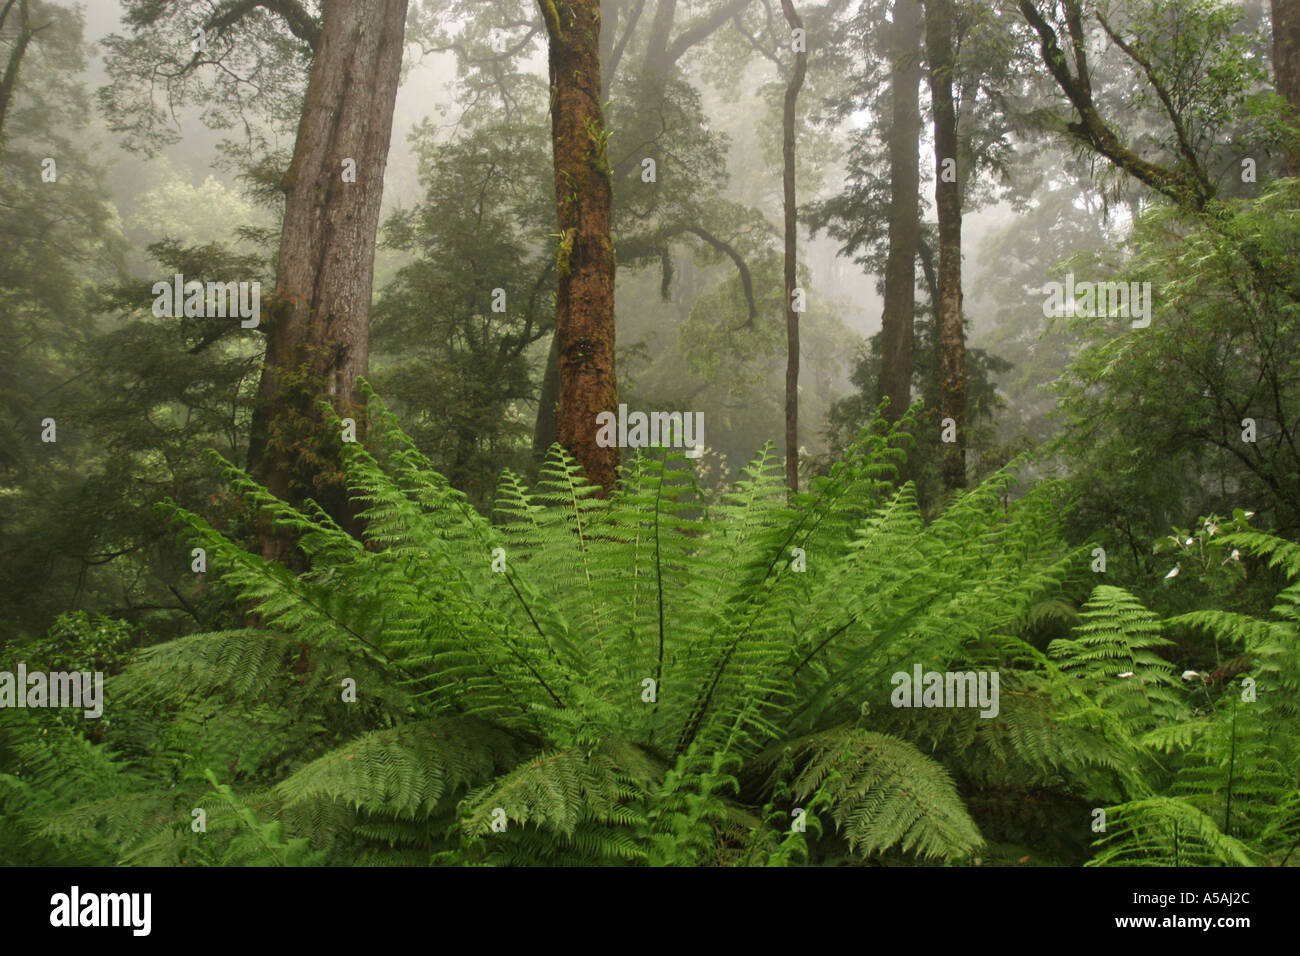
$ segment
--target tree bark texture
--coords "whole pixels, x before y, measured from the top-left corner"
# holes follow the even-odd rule
[[[799,322],[793,299],[797,278],[797,236],[795,162],[795,127],[797,99],[805,78],[807,65],[806,36],[796,52],[795,66],[785,92],[783,116],[784,273],[786,300],[787,352],[785,411],[786,477],[791,492],[798,491],[799,442],[798,435]],[[782,11],[792,30],[803,30],[803,24],[791,0],[781,0]]]
[[[610,492],[618,475],[619,448],[598,446],[596,416],[601,412],[617,412],[614,303],[615,258],[611,237],[612,190],[602,110],[599,46],[601,29],[600,0],[539,0],[548,35],[553,150],[558,226],[556,320],[559,384],[556,430],[559,442],[574,455],[589,480]]]
[[[286,199],[275,291],[262,318],[268,344],[250,442],[250,469],[279,497],[292,502],[310,496],[347,527],[352,521],[341,471],[341,434],[323,421],[315,405],[322,397],[344,417],[356,418],[359,438],[364,425],[356,379],[366,373],[374,259],[384,177],[403,50],[407,0],[327,0],[323,10],[323,28],[309,80],[291,165],[284,181]],[[263,552],[276,557],[277,544],[269,535],[263,539]],[[345,181],[345,159],[355,164],[355,181]]]
[[[945,160],[951,160],[954,171],[958,160],[957,122],[954,95],[953,0],[924,0],[925,37],[934,122],[936,189],[939,241],[939,291],[938,314],[941,367],[941,416],[956,424],[956,442],[942,444],[942,482],[946,490],[964,487],[966,482],[965,450],[966,444],[966,379],[962,295],[961,241],[962,223],[961,176],[954,173],[945,179]]]
[[[892,121],[888,142],[891,184],[889,242],[886,264],[878,397],[890,399],[884,416],[891,422],[898,421],[910,405],[913,356],[915,304],[915,264],[920,243],[919,173],[920,115],[919,88],[922,78],[920,50],[922,19],[920,0],[895,0],[891,33]]]

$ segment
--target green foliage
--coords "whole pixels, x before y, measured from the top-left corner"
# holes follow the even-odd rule
[[[492,525],[434,471],[377,401],[372,399],[370,446],[346,445],[354,497],[364,506],[364,547],[313,508],[297,512],[230,468],[235,490],[297,540],[308,567],[298,576],[243,550],[193,513],[169,509],[263,622],[260,629],[189,637],[151,649],[114,681],[114,722],[84,772],[112,782],[111,796],[25,809],[14,825],[71,855],[91,825],[124,848],[117,860],[277,861],[308,858],[300,838],[330,861],[537,863],[587,861],[708,864],[878,858],[883,854],[952,861],[964,860],[983,842],[949,771],[897,734],[847,725],[865,700],[887,709],[890,673],[922,660],[957,667],[1005,658],[993,635],[1010,632],[1066,574],[1072,560],[1050,531],[1060,512],[1049,487],[1007,505],[1004,475],[960,499],[931,525],[922,523],[912,489],[889,484],[902,434],[865,434],[831,475],[788,503],[778,460],[766,449],[718,504],[705,506],[684,456],[656,451],[630,460],[614,497],[598,501],[568,455],[554,448],[534,490],[505,475]],[[229,789],[216,791],[239,825],[188,833],[184,813],[212,795],[208,774],[225,763]],[[811,815],[802,850],[787,832],[793,800]],[[28,743],[24,766],[52,767],[53,751]],[[816,573],[792,571],[792,548],[802,548]],[[123,790],[148,811],[131,817],[118,808]],[[340,680],[356,679],[357,703],[340,702]],[[493,572],[494,548],[504,548],[505,571]]]
[[[19,859],[53,862],[237,864],[526,864],[771,865],[899,861],[956,863],[1019,852],[1082,860],[1091,807],[1107,810],[1093,864],[1283,863],[1300,837],[1296,692],[1300,687],[1300,583],[1282,589],[1270,618],[1210,609],[1162,621],[1122,588],[1098,585],[1077,615],[1057,607],[1087,562],[1058,539],[1064,501],[1049,483],[1012,502],[1009,475],[997,475],[925,524],[911,487],[891,484],[903,432],[867,429],[830,474],[790,501],[771,450],[761,453],[727,494],[707,503],[680,453],[655,450],[628,460],[616,494],[601,501],[558,446],[531,490],[506,473],[491,523],[435,471],[373,397],[369,446],[347,445],[347,471],[367,529],[359,543],[312,506],[296,511],[230,468],[234,490],[298,542],[307,569],[297,575],[240,548],[195,514],[167,508],[262,621],[258,628],[191,636],[147,649],[109,683],[107,717],[92,739],[30,710],[3,715],[0,738],[14,770],[0,778],[0,846]],[[1000,712],[990,720],[971,707],[894,708],[889,674],[930,669],[995,671],[1000,677]],[[1167,632],[1210,631],[1226,660],[1213,675],[1174,675]],[[1296,546],[1255,531],[1217,534],[1209,548],[1232,548],[1300,578]],[[1027,641],[1046,616],[1075,624],[1043,652]],[[208,814],[206,831],[190,827],[195,808]],[[339,695],[351,677],[357,701]],[[794,570],[799,548],[811,570]]]
[[[60,607],[94,607],[136,624],[147,623],[155,637],[170,637],[182,632],[181,617],[208,627],[232,624],[226,599],[190,571],[190,556],[171,547],[164,522],[152,509],[161,495],[195,507],[211,507],[215,518],[222,502],[219,471],[192,449],[214,446],[230,457],[242,457],[261,357],[258,337],[229,318],[157,317],[151,312],[153,279],[113,281],[92,298],[87,291],[81,313],[89,330],[68,350],[65,381],[42,396],[21,446],[41,448],[40,459],[15,475],[14,518],[3,539],[4,559],[15,571],[16,610],[5,616],[5,626],[44,632]],[[236,255],[217,245],[188,247],[170,239],[149,247],[161,275],[179,273],[198,281],[260,275],[263,263],[257,256]],[[44,414],[56,419],[58,441],[45,446],[32,440]],[[219,516],[223,526],[241,535],[236,507]]]
[[[285,838],[280,820],[262,821],[258,814],[226,784],[221,784],[211,770],[204,774],[212,785],[219,810],[208,824],[218,837],[224,829],[233,831],[233,836],[225,845],[224,852],[219,858],[199,859],[204,863],[223,866],[240,865],[307,866],[321,863],[327,855],[324,851],[311,849],[309,840],[304,836]]]
[[[108,509],[84,507],[84,462],[94,451],[70,410],[84,386],[81,350],[95,332],[95,286],[122,277],[124,246],[105,171],[95,157],[99,150],[81,74],[88,60],[81,12],[42,2],[30,5],[30,25],[36,29],[11,88],[3,90],[3,140],[0,144],[0,365],[0,508],[4,513],[0,552],[6,586],[0,596],[0,640],[42,634],[61,611],[77,608],[79,566],[68,572],[94,523],[89,517]],[[2,54],[7,69],[25,6],[6,5]],[[40,440],[48,418],[56,420],[56,443]]]
[[[915,852],[919,858],[960,858],[983,841],[967,812],[948,772],[911,744],[888,735],[844,727],[790,744],[793,758],[802,765],[792,784],[792,795],[800,801],[819,797],[831,810],[831,816],[847,838],[850,850],[878,853],[896,845],[904,852]]]
[[[496,478],[505,467],[522,470],[531,458],[532,420],[524,411],[537,399],[530,349],[553,331],[554,320],[555,259],[533,239],[554,228],[553,178],[542,84],[520,78],[515,107],[492,112],[479,108],[474,126],[449,144],[439,140],[440,127],[426,120],[411,135],[425,189],[425,200],[410,211],[394,214],[384,227],[387,247],[419,258],[402,266],[381,294],[374,313],[372,342],[376,384],[390,397],[404,429],[447,477],[482,509],[489,510]]]
[[[1241,842],[1223,834],[1211,819],[1188,802],[1166,797],[1157,797],[1111,807],[1107,814],[1108,835],[1098,841],[1099,851],[1090,864],[1095,865],[1192,866],[1254,865],[1255,860]]]
[[[1189,671],[1184,677],[1191,687],[1189,703],[1197,708],[1182,716],[1172,715],[1151,727],[1155,707],[1116,706],[1127,728],[1146,729],[1136,740],[1136,751],[1157,759],[1129,800],[1107,809],[1108,829],[1096,844],[1095,865],[1286,865],[1300,840],[1300,789],[1296,784],[1300,761],[1300,712],[1295,703],[1300,680],[1300,612],[1300,572],[1295,544],[1254,531],[1225,535],[1221,545],[1249,550],[1285,568],[1292,583],[1281,591],[1269,619],[1220,610],[1195,611],[1168,620],[1165,628],[1189,627],[1210,633],[1221,650],[1240,651],[1238,667],[1221,667],[1208,677]],[[1108,588],[1102,596],[1104,619],[1126,636],[1123,647],[1137,647],[1136,636],[1150,646],[1152,626],[1149,616],[1124,592]],[[1164,687],[1158,672],[1147,671],[1142,685]]]
[[[1007,372],[1011,366],[997,355],[978,348],[968,348],[966,356],[969,468],[976,480],[982,480],[1009,463],[1010,450],[1000,445],[992,421],[1005,405],[994,384],[995,376]],[[875,416],[879,399],[878,386],[882,357],[880,351],[881,332],[872,337],[856,359],[850,378],[856,390],[832,404],[826,416],[830,447],[828,456],[819,464],[823,467],[840,455],[861,428]],[[919,434],[937,434],[941,429],[941,358],[936,326],[928,315],[915,321],[912,392],[919,397],[913,428]],[[933,502],[943,493],[938,471],[941,453],[933,443],[922,443],[909,455],[905,473],[916,485],[923,510],[929,511]]]
[[[101,671],[111,674],[119,672],[134,654],[133,645],[138,639],[128,623],[101,615],[92,615],[84,611],[61,613],[43,638],[32,642],[21,650],[29,669],[64,671]]]
[[[1096,588],[1081,613],[1082,622],[1075,628],[1075,637],[1067,641],[1054,641],[1048,648],[1064,674],[1084,683],[1096,705],[1119,716],[1130,728],[1145,729],[1153,725],[1177,720],[1184,716],[1183,703],[1175,692],[1176,683],[1169,664],[1154,651],[1173,643],[1161,636],[1161,624],[1157,616],[1144,608],[1131,595],[1119,588],[1103,585]]]
[[[1297,403],[1295,362],[1300,348],[1294,256],[1300,219],[1296,217],[1300,180],[1278,180],[1255,199],[1234,201],[1216,215],[1192,218],[1164,206],[1148,212],[1135,227],[1131,264],[1118,279],[1152,282],[1154,304],[1150,328],[1117,328],[1115,319],[1075,319],[1071,323],[1086,343],[1060,384],[1063,432],[1053,447],[1069,461],[1082,497],[1082,526],[1107,529],[1107,549],[1118,551],[1187,523],[1191,515],[1229,514],[1235,506],[1257,512],[1261,523],[1287,535],[1300,525],[1300,461],[1290,439],[1291,413]],[[1257,442],[1242,441],[1245,418],[1256,422]]]
[[[149,315],[157,277],[269,279],[276,225],[212,178],[198,186],[171,170],[115,174],[124,217],[108,201],[108,174],[94,161],[80,12],[30,0],[40,22],[0,130],[0,568],[0,666],[105,672],[105,711],[0,709],[0,862],[47,865],[951,865],[1021,861],[1102,865],[1294,865],[1300,854],[1300,545],[1300,468],[1295,447],[1298,181],[1278,178],[1297,131],[1268,82],[1263,3],[1140,0],[1084,5],[1089,42],[1091,95],[1120,140],[1168,173],[1175,207],[1156,205],[1118,169],[1095,177],[1093,142],[1066,158],[1033,141],[1069,122],[1014,4],[951,4],[961,102],[957,173],[968,213],[1005,192],[1016,215],[999,238],[979,242],[985,273],[966,283],[972,339],[966,380],[973,491],[941,496],[935,476],[937,420],[938,349],[924,297],[915,319],[914,407],[891,432],[877,421],[875,343],[851,371],[854,391],[832,408],[858,302],[835,301],[849,280],[810,243],[796,281],[813,292],[802,321],[801,419],[830,422],[829,451],[804,434],[808,492],[790,496],[771,445],[731,476],[780,416],[785,300],[771,166],[788,49],[783,20],[756,3],[623,4],[602,50],[606,129],[589,146],[612,180],[619,279],[619,387],[631,407],[709,409],[709,450],[700,462],[657,448],[630,456],[613,497],[601,500],[560,447],[538,466],[529,452],[536,384],[570,237],[556,236],[544,80],[529,73],[542,37],[531,0],[412,5],[407,41],[456,55],[460,115],[411,137],[424,196],[389,218],[371,341],[374,373],[394,409],[333,407],[359,419],[364,445],[338,447],[337,417],[316,415],[323,384],[309,369],[288,370],[271,450],[293,464],[287,506],[241,471],[265,327],[248,335],[233,322]],[[187,146],[235,167],[276,210],[325,5],[125,0],[122,35],[108,37],[103,113],[125,148],[153,152],[175,140],[197,106],[204,126],[243,133],[219,148],[187,126]],[[857,265],[878,275],[888,238],[886,0],[806,10],[815,47],[797,133],[802,227],[826,232]],[[1043,326],[1041,288],[1049,261],[1089,279],[1152,282],[1155,307],[1148,329],[1097,319]],[[893,706],[891,676],[916,668],[997,674],[999,708]],[[1064,435],[1032,466],[1003,471],[1015,449],[1050,440],[1045,383],[1059,379]],[[290,552],[275,564],[250,545],[263,520],[277,525]],[[930,228],[922,224],[922,282],[933,285]],[[189,55],[195,24],[208,24],[206,57]],[[1258,157],[1258,184],[1239,176],[1241,156]],[[1103,578],[1087,567],[1096,544],[1109,552]],[[47,415],[58,421],[58,444],[36,439]],[[819,182],[840,166],[844,183],[828,198]],[[40,178],[44,157],[58,157],[58,184]],[[1020,484],[1059,465],[1067,481]],[[1255,419],[1258,441],[1241,441],[1242,418]],[[0,43],[14,50],[16,11]]]
[[[291,135],[299,116],[310,66],[321,31],[318,3],[303,4],[304,14],[293,26],[273,11],[256,6],[239,10],[237,16],[217,16],[211,6],[199,0],[160,3],[155,0],[126,0],[122,17],[129,33],[108,35],[103,41],[108,82],[98,93],[110,130],[121,135],[124,147],[153,156],[183,135],[173,120],[174,111],[193,105],[202,106],[204,124],[214,130],[239,130],[244,137],[223,143],[223,152],[238,155],[246,162],[263,155],[278,136]],[[196,25],[205,27],[203,58],[194,56],[190,42]],[[166,75],[163,104],[156,101],[158,75]]]

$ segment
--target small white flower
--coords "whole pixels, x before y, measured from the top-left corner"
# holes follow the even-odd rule
[[[1240,555],[1239,550],[1234,548],[1230,555],[1230,559],[1240,561]]]
[[[1190,680],[1198,676],[1199,676],[1198,672],[1191,670],[1186,670],[1181,675],[1183,680]]]
[[[1208,535],[1212,536],[1216,533],[1218,529],[1216,525],[1212,523],[1207,522],[1205,526],[1205,530]]]
[[[1176,564],[1173,569],[1165,575],[1165,579],[1169,579],[1174,577],[1178,575],[1180,570],[1180,566]]]
[[[1244,518],[1248,519],[1254,516],[1256,512],[1250,511],[1244,512]]]
[[[1183,543],[1187,546],[1191,546],[1193,543],[1194,539],[1190,537]]]
[[[1129,671],[1131,672],[1125,672],[1118,675],[1121,678],[1127,678],[1135,676],[1135,672]]]

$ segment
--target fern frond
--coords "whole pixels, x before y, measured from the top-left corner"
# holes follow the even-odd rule
[[[1257,864],[1248,846],[1241,841],[1223,834],[1212,819],[1187,800],[1161,796],[1127,803],[1106,809],[1106,835],[1095,841],[1096,853],[1087,866],[1251,866]]]
[[[434,718],[364,735],[306,765],[276,786],[275,795],[290,807],[318,801],[340,804],[367,811],[389,811],[399,817],[429,816],[444,796],[490,777],[497,769],[518,759],[519,742],[499,729],[471,718]]]
[[[823,793],[833,818],[853,850],[865,856],[894,848],[928,859],[954,860],[966,857],[984,842],[960,799],[949,773],[910,744],[887,735],[843,727],[791,743],[799,769],[790,786],[795,799],[804,800]]]

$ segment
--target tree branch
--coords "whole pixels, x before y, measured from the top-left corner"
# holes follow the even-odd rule
[[[675,63],[694,45],[706,39],[730,19],[741,12],[753,0],[731,0],[707,14],[700,17],[684,30],[668,45],[667,60],[670,65]]]
[[[932,307],[937,316],[939,294],[933,252],[922,235],[917,238],[917,250]]]
[[[606,80],[606,98],[612,88],[615,73],[637,24],[645,4],[645,0],[638,0],[628,19],[626,27],[622,35],[614,45],[608,64],[602,64],[602,75]]]
[[[1181,152],[1204,191],[1208,194],[1213,191],[1210,181],[1190,143],[1182,118],[1174,106],[1171,95],[1159,78],[1150,61],[1124,40],[1113,30],[1102,12],[1097,11],[1096,18],[1112,41],[1141,68],[1154,89],[1172,123]]]
[[[748,321],[739,328],[752,328],[757,315],[757,310],[754,298],[752,276],[744,259],[736,249],[726,242],[718,238],[699,226],[689,226],[684,230],[699,237],[715,249],[726,254],[734,263],[740,276],[748,308]]]
[[[186,612],[190,614],[198,624],[202,625],[203,621],[194,606],[188,601],[174,584],[169,584],[168,588],[178,600],[181,604]]]
[[[8,0],[2,12],[0,10],[0,29],[3,29],[4,24],[11,9],[18,0]]]
[[[1101,117],[1093,100],[1078,0],[1064,0],[1078,75],[1072,74],[1054,28],[1040,14],[1033,0],[1018,0],[1018,8],[1038,36],[1043,61],[1079,115],[1081,122],[1065,124],[1068,132],[1087,146],[1156,191],[1180,205],[1188,205],[1197,210],[1203,209],[1212,196],[1204,191],[1198,183],[1164,167],[1148,162],[1123,145],[1116,134]]]
[[[205,26],[205,30],[221,30],[236,24],[259,6],[277,15],[285,24],[292,34],[307,44],[313,53],[317,52],[321,34],[321,25],[295,0],[239,0],[213,14]]]

